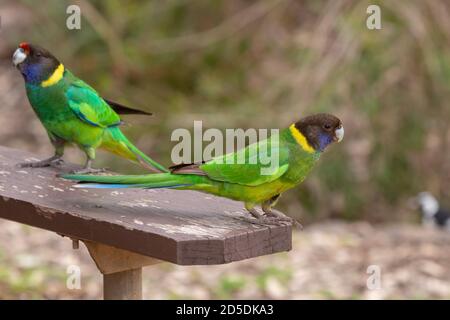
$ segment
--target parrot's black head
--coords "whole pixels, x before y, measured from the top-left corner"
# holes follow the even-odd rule
[[[309,146],[313,148],[316,151],[323,151],[327,146],[333,142],[340,142],[344,136],[344,130],[341,120],[330,114],[321,113],[323,114],[317,114],[306,117],[300,120],[293,125],[300,134],[297,138],[294,131],[294,136],[299,143],[305,138]]]
[[[13,63],[18,69],[24,77],[25,81],[28,83],[39,84],[49,79],[60,66],[60,62],[47,50],[38,46],[27,43],[21,43],[13,55]]]

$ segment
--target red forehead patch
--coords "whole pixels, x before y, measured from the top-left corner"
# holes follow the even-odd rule
[[[24,42],[23,42],[21,43],[20,43],[19,47],[23,49],[24,51],[28,53],[29,51],[30,53],[30,47],[28,43]]]

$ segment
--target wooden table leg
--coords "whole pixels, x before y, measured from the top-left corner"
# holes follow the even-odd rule
[[[161,261],[153,258],[140,255],[132,252],[85,240],[84,242],[99,271],[103,274],[103,278],[104,300],[142,299],[142,267],[160,263]]]
[[[109,274],[103,274],[103,292],[105,300],[138,300],[142,299],[142,268],[138,268]]]

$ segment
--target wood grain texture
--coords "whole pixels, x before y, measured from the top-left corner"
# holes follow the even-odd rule
[[[0,146],[0,217],[56,232],[79,239],[92,241],[182,265],[222,264],[268,254],[291,250],[292,225],[288,224],[277,226],[267,226],[249,222],[249,215],[244,209],[242,203],[193,191],[163,190],[110,190],[78,189],[72,188],[73,182],[56,177],[56,173],[67,172],[75,167],[71,165],[65,165],[59,168],[18,168],[16,164],[25,160],[39,160],[29,153]]]

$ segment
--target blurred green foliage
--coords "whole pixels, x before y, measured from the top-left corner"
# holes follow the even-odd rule
[[[45,288],[65,283],[66,279],[66,274],[61,269],[56,266],[44,267],[46,266],[32,266],[28,267],[12,268],[15,264],[13,261],[4,261],[0,260],[0,299],[10,299],[13,297],[26,297],[30,299],[42,299],[45,295]]]
[[[266,290],[267,288],[267,284],[270,278],[271,279],[275,279],[281,282],[285,287],[287,282],[291,279],[292,275],[292,271],[288,269],[282,269],[275,266],[271,266],[261,271],[256,277],[256,281],[261,290]]]
[[[170,132],[177,127],[192,128],[193,120],[204,120],[205,126],[223,128],[280,128],[306,114],[327,111],[341,117],[346,128],[346,137],[341,144],[330,148],[318,167],[302,186],[286,194],[280,201],[280,207],[290,214],[319,219],[331,217],[366,218],[374,220],[413,219],[405,203],[416,192],[427,189],[443,197],[449,196],[448,180],[450,176],[449,142],[450,18],[450,3],[443,1],[358,1],[268,0],[251,2],[243,0],[149,1],[79,1],[83,17],[81,31],[65,29],[66,7],[71,1],[46,0],[37,5],[35,1],[21,0],[34,16],[31,27],[7,35],[11,47],[26,39],[48,48],[76,74],[94,86],[105,96],[154,112],[155,116],[144,120],[131,119],[133,125],[125,129],[144,150],[165,163],[170,163]],[[366,7],[374,2],[382,7],[382,30],[367,30],[366,25]],[[111,167],[124,171],[133,171],[119,160],[111,158]],[[224,292],[235,285],[223,284]]]
[[[229,299],[233,297],[238,291],[243,289],[245,287],[246,283],[246,279],[241,276],[235,275],[233,276],[225,276],[221,278],[219,283],[214,293],[214,296],[218,299]]]

